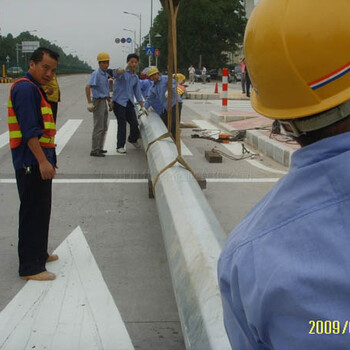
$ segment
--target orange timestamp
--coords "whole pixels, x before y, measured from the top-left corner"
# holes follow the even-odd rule
[[[324,334],[328,335],[332,334],[335,335],[339,335],[350,334],[350,324],[349,320],[346,320],[342,322],[338,320],[310,320],[309,323],[310,327],[309,334],[312,335],[320,335]]]

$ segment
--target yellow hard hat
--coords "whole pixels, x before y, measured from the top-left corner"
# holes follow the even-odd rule
[[[251,15],[246,28],[244,43],[246,62],[253,87],[251,102],[255,110],[261,114],[274,119],[294,119],[320,113],[342,104],[350,99],[350,58],[348,48],[350,40],[350,27],[349,23],[350,1],[346,0],[331,1],[327,0],[260,0]]]
[[[110,57],[108,53],[106,52],[100,52],[97,57],[97,61],[99,62],[108,61],[110,60]]]
[[[155,74],[158,73],[159,73],[159,71],[157,67],[150,67],[148,71],[148,76],[150,77]]]

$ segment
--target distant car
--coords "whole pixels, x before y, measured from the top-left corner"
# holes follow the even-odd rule
[[[211,69],[210,71],[209,69],[209,74],[211,78],[212,79],[216,80],[218,76],[218,71],[215,69]]]
[[[196,69],[195,72],[195,82],[203,82],[203,80],[201,72],[199,69]],[[211,81],[211,77],[210,74],[207,73],[206,76],[206,82],[210,82]]]
[[[241,68],[238,64],[237,66],[235,66],[231,73],[233,77],[233,80],[236,81],[241,81],[242,79],[242,73]]]
[[[7,71],[8,74],[11,75],[18,75],[23,74],[23,69],[20,67],[10,67]]]

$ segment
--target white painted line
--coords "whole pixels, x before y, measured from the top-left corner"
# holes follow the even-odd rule
[[[271,168],[264,165],[255,160],[249,159],[243,159],[246,161],[250,164],[262,170],[273,173],[285,175],[287,172]],[[238,155],[242,155],[242,150],[241,145],[239,142],[238,142],[227,144],[221,144],[236,156]],[[194,123],[197,124],[200,128],[210,130],[221,130],[209,122],[204,120],[193,120]],[[247,147],[246,147],[251,153],[256,153]]]
[[[133,346],[123,321],[103,278],[80,227],[77,227],[55,251],[59,255],[60,259],[48,265],[49,270],[57,274],[56,281],[39,282],[35,281],[28,281],[22,289],[0,314],[0,346],[1,350],[26,349],[41,349],[60,350],[64,349],[85,350],[119,349],[128,350],[134,350]]]
[[[192,152],[189,149],[181,139],[181,152],[183,156],[193,156]]]
[[[209,122],[205,120],[193,120],[194,123],[198,125],[198,127],[202,129],[206,129],[212,131],[218,131],[219,133],[220,129],[218,127]]]
[[[109,184],[113,183],[118,184],[141,184],[148,183],[148,179],[54,179],[54,183],[59,184]],[[216,183],[233,182],[238,183],[242,183],[277,182],[280,178],[250,178],[244,179],[238,178],[206,178],[206,182]],[[0,184],[16,184],[16,179],[0,179]]]
[[[241,142],[231,142],[233,143],[226,144],[222,144],[226,149],[230,151],[233,155],[238,156],[242,156],[242,146]]]
[[[111,155],[123,155],[116,152],[117,132],[117,120],[114,118],[109,121],[109,124],[107,134],[105,140],[104,149],[108,151],[106,155],[110,156]]]
[[[208,178],[205,180],[209,183],[274,183],[278,181],[280,179],[278,178],[245,178],[247,179],[241,178]]]
[[[4,147],[5,146],[9,143],[9,133],[8,131],[0,135],[0,148]]]
[[[280,174],[284,175],[288,173],[288,172],[275,169],[268,167],[255,160],[249,159],[245,159],[247,162],[256,167],[262,170],[273,173]],[[253,151],[252,153],[254,153]]]
[[[88,183],[95,184],[100,184],[98,183],[105,184],[115,183],[118,184],[135,184],[148,183],[148,179],[54,179],[53,183],[64,184],[90,184]]]
[[[137,184],[148,183],[148,179],[54,179],[53,182],[59,184],[90,184],[100,184],[98,183],[105,184],[115,183],[118,184]],[[0,184],[15,184],[17,180],[13,179],[0,179]]]
[[[83,121],[82,119],[70,119],[59,129],[56,135],[55,141],[57,145],[56,150],[56,154],[59,155],[65,146]]]

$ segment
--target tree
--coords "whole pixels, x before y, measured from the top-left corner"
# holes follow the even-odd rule
[[[223,67],[227,64],[228,52],[237,52],[242,43],[246,22],[244,6],[240,0],[181,0],[177,20],[178,68],[185,71],[190,64],[199,67],[201,57],[201,64],[211,68],[218,68]],[[159,69],[166,70],[167,61],[168,31],[168,20],[164,7],[155,18],[151,34],[152,43],[160,49],[161,55],[158,61]],[[148,63],[143,56],[141,62],[145,67]],[[161,34],[161,37],[157,39],[155,34]]]
[[[58,68],[58,74],[63,73],[70,73],[91,72],[92,68],[85,62],[81,61],[78,56],[74,56],[70,54],[66,55],[62,49],[58,46],[45,39],[34,36],[27,31],[21,33],[15,38],[10,34],[7,35],[7,37],[0,37],[0,65],[6,64],[6,57],[9,57],[10,66],[17,66],[17,59],[16,44],[20,44],[24,41],[39,41],[40,45],[56,51],[60,56]],[[30,55],[29,53],[22,53],[19,49],[18,61],[19,59],[19,65],[25,72],[28,68],[28,66]]]

